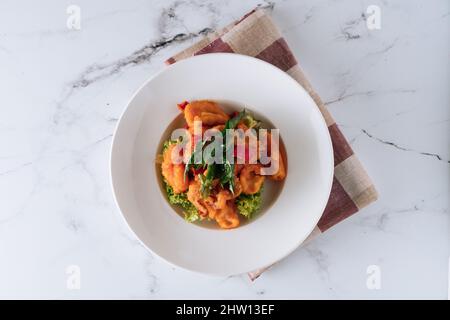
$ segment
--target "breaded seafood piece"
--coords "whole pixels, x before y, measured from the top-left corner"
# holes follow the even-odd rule
[[[212,126],[221,125],[225,124],[229,117],[219,106],[216,102],[211,101],[207,100],[200,100],[196,101],[193,101],[187,104],[184,110],[184,115],[187,123],[189,127],[193,127],[194,123],[194,120],[200,120],[204,126]]]
[[[177,144],[172,144],[163,152],[163,160],[161,166],[163,176],[167,182],[173,189],[174,193],[180,193],[184,192],[188,189],[189,183],[188,179],[184,176],[184,164],[174,164],[172,160],[172,152],[176,145]]]
[[[239,177],[242,193],[247,194],[254,194],[258,192],[261,188],[264,182],[265,177],[260,175],[261,165],[257,164],[252,164],[248,165],[245,165],[243,169],[240,171],[240,175]]]

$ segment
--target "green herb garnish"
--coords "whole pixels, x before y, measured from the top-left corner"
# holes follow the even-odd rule
[[[201,184],[201,192],[203,197],[208,197],[213,187],[212,183],[214,179],[218,179],[222,187],[228,187],[229,190],[234,193],[234,164],[232,164],[225,158],[232,141],[221,145],[222,160],[222,164],[214,163],[209,163],[202,157],[202,164],[194,164],[194,160],[197,154],[202,153],[207,141],[203,141],[202,143],[198,142],[196,145],[195,149],[185,166],[184,174],[186,178],[190,168],[198,169],[203,167],[206,168],[206,174],[200,174],[199,177]],[[238,124],[247,114],[245,109],[226,122],[225,127],[221,132],[224,142],[226,139],[226,130],[235,129]]]
[[[207,165],[207,168],[206,175],[204,174],[199,175],[200,182],[201,184],[200,191],[203,197],[204,198],[208,197],[211,191],[213,186],[212,183],[215,178],[217,174],[217,167],[218,165],[214,163]]]
[[[204,145],[205,147],[206,141],[200,142],[202,141],[198,141],[194,149],[194,151],[191,155],[189,159],[186,163],[185,166],[184,175],[184,179],[186,179],[188,173],[190,168],[193,167],[194,169],[198,169],[205,166],[205,164],[203,161],[203,156],[202,159],[202,163],[200,164],[195,164],[194,161],[196,157],[196,155],[200,153],[201,156]]]

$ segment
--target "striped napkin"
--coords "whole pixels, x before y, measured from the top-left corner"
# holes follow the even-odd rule
[[[180,60],[196,55],[219,52],[237,53],[247,55],[261,59],[274,65],[286,72],[303,86],[313,99],[320,110],[327,124],[331,137],[334,150],[334,176],[331,194],[324,212],[316,227],[304,243],[309,241],[346,218],[350,216],[377,199],[377,193],[373,184],[345,138],[319,96],[313,89],[301,69],[296,59],[275,25],[263,9],[255,9],[239,20],[218,31],[212,32],[199,42],[168,59],[165,64],[172,64]],[[253,281],[271,266],[248,273]]]

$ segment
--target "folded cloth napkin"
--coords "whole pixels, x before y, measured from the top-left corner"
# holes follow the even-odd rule
[[[168,59],[165,64],[172,64],[180,60],[196,55],[219,52],[237,53],[247,55],[261,59],[274,65],[286,72],[303,86],[313,99],[320,110],[327,124],[332,141],[334,152],[334,176],[332,188],[329,200],[322,216],[316,227],[304,243],[314,238],[336,224],[350,216],[377,199],[376,189],[345,138],[319,96],[313,89],[302,71],[288,45],[271,19],[263,9],[255,9],[239,20],[220,30],[209,34],[199,42]],[[253,281],[271,266],[248,273]]]

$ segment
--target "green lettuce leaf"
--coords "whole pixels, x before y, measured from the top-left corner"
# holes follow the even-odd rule
[[[248,219],[252,218],[255,212],[256,212],[260,209],[262,201],[261,191],[257,193],[252,195],[241,194],[236,200],[236,202],[237,208],[239,213]]]
[[[198,211],[193,204],[189,201],[187,197],[187,193],[183,193],[175,194],[172,187],[165,181],[164,181],[167,197],[170,204],[179,206],[183,209],[185,220],[189,222],[193,222],[199,220],[200,218]]]

